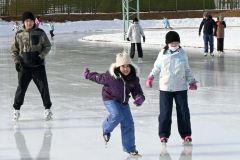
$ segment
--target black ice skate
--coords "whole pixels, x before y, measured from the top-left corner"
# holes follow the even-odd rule
[[[128,152],[131,158],[132,157],[142,157],[138,152],[137,150],[136,150],[132,152]]]

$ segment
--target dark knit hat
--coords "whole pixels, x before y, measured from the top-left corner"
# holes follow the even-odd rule
[[[133,20],[133,22],[138,22],[139,21],[137,17],[136,16]]]
[[[27,11],[23,13],[22,16],[22,22],[24,23],[25,20],[30,19],[34,21],[35,19],[35,18],[32,12]]]
[[[172,42],[179,42],[180,44],[180,37],[178,33],[174,31],[170,31],[166,34],[165,39],[165,43],[168,44]]]

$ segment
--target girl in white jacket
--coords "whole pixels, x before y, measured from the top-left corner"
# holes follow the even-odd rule
[[[131,48],[130,55],[131,59],[133,59],[135,54],[135,45],[137,45],[138,55],[138,63],[142,63],[143,53],[141,43],[141,35],[143,38],[143,42],[145,42],[145,36],[143,30],[141,26],[138,22],[138,18],[134,18],[132,26],[131,24],[128,30],[127,37],[127,41],[131,41]]]
[[[147,88],[152,88],[153,81],[157,74],[159,74],[160,103],[159,126],[159,136],[162,143],[167,143],[169,137],[171,133],[171,122],[173,103],[173,99],[175,99],[177,114],[178,130],[181,137],[185,143],[189,143],[192,141],[191,134],[192,134],[191,130],[190,115],[188,105],[187,95],[188,85],[190,85],[189,89],[197,90],[196,82],[193,76],[188,62],[188,58],[185,52],[180,46],[180,38],[177,32],[173,31],[169,31],[166,35],[166,45],[162,51],[161,50],[155,62],[152,70],[148,77],[146,84]]]

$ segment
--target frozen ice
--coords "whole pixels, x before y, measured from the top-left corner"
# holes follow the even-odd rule
[[[26,94],[24,104],[21,109],[21,116],[18,122],[12,122],[12,105],[17,84],[17,73],[9,52],[12,39],[9,35],[0,37],[0,100],[1,104],[0,121],[0,160],[35,159],[53,160],[80,159],[103,160],[125,160],[130,159],[127,154],[122,151],[120,133],[119,128],[116,128],[112,134],[110,142],[106,146],[102,137],[101,123],[108,114],[102,102],[101,95],[101,86],[86,80],[82,76],[83,67],[89,67],[91,71],[105,72],[115,59],[115,54],[122,51],[123,47],[105,43],[90,43],[77,40],[88,33],[69,33],[67,34],[56,34],[55,40],[51,42],[53,46],[51,51],[46,60],[46,66],[52,103],[53,121],[44,121],[43,116],[44,108],[42,104],[41,98],[35,85],[31,82]],[[172,133],[166,148],[162,147],[158,134],[159,95],[157,81],[155,79],[153,89],[147,89],[145,86],[145,80],[151,69],[159,51],[156,49],[147,49],[143,48],[144,54],[143,63],[137,65],[142,69],[140,79],[146,98],[145,103],[140,107],[135,106],[130,102],[135,123],[136,135],[136,145],[139,152],[142,156],[142,160],[170,159],[175,160],[181,159],[188,160],[223,160],[227,159],[236,160],[240,160],[240,141],[239,137],[240,129],[240,101],[239,97],[240,93],[240,54],[233,51],[226,51],[225,57],[221,58],[217,57],[203,57],[202,49],[194,48],[184,48],[187,52],[189,56],[189,62],[195,76],[198,81],[198,91],[188,91],[189,105],[191,115],[193,146],[183,146],[182,141],[177,131],[176,116],[176,111],[173,112]],[[137,64],[137,56],[133,61]]]

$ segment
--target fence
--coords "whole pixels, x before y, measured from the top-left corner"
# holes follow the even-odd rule
[[[40,15],[51,14],[65,14],[88,13],[93,13],[91,14],[100,13],[121,12],[122,0],[0,0],[0,16],[16,16],[21,15],[24,11],[29,10],[35,13]],[[143,12],[161,11],[194,10],[217,9],[236,9],[240,7],[240,0],[140,0],[140,11]]]

